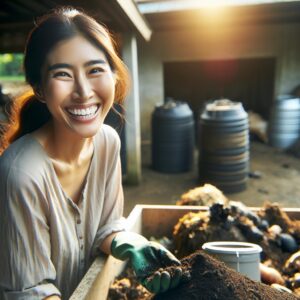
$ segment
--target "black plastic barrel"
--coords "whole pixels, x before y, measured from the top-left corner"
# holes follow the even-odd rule
[[[173,100],[169,100],[164,105],[156,106],[152,116],[152,165],[155,170],[166,173],[178,173],[187,171],[191,169],[193,163],[194,143],[194,118],[191,110],[187,103]]]
[[[290,95],[280,95],[277,99],[272,106],[269,123],[268,132],[269,140],[269,144],[274,147],[281,149],[286,149],[292,146],[300,137],[300,99],[294,96]]]
[[[199,144],[199,178],[202,183],[208,182],[216,186],[223,191],[229,193],[239,192],[245,189],[247,181],[249,169],[249,133],[248,116],[241,103],[232,101],[225,99],[221,99],[207,104],[200,115],[198,126]]]

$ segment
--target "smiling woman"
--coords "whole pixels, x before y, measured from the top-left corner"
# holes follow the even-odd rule
[[[162,266],[180,263],[169,251],[137,234],[126,232],[126,221],[123,217],[123,195],[120,159],[120,141],[117,133],[103,122],[114,102],[122,103],[128,88],[128,77],[126,69],[114,50],[113,43],[106,29],[84,13],[71,8],[59,8],[40,19],[28,37],[24,61],[26,79],[33,91],[16,100],[11,119],[4,136],[8,144],[0,159],[0,241],[0,299],[28,300],[37,299],[68,299],[90,266],[95,256],[101,253],[111,254],[120,260],[129,259],[140,281],[152,292],[161,292],[177,285],[181,277],[181,268],[177,268],[177,274],[156,271],[153,281],[144,279]]]
[[[30,33],[27,45],[25,51],[24,65],[26,81],[31,85],[34,93],[30,92],[23,95],[14,101],[14,105],[11,110],[11,122],[5,127],[5,131],[2,135],[2,144],[5,148],[13,141],[27,133],[31,132],[39,128],[49,120],[50,116],[48,107],[41,102],[39,97],[46,75],[55,69],[58,76],[71,77],[66,70],[70,70],[70,66],[65,62],[60,61],[51,66],[47,65],[48,71],[46,67],[48,56],[54,46],[64,41],[76,36],[81,36],[93,47],[102,52],[102,59],[97,58],[100,68],[96,71],[91,69],[91,74],[103,69],[103,62],[109,67],[115,78],[115,102],[122,102],[127,92],[128,84],[128,78],[127,71],[123,63],[116,54],[111,37],[106,29],[91,18],[81,13],[71,16],[74,10],[70,9],[64,15],[58,13],[58,9],[55,14],[42,16],[38,21],[35,29]],[[87,63],[86,67],[94,66],[95,61],[92,60]],[[69,49],[64,55],[68,56],[73,53],[73,49]],[[59,26],[59,30],[52,29]],[[1,153],[5,149],[0,149]]]

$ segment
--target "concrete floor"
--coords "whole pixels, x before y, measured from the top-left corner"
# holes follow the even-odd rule
[[[250,157],[250,171],[259,171],[261,174],[261,178],[249,178],[246,190],[242,192],[228,195],[226,195],[229,199],[243,202],[249,206],[262,206],[265,201],[278,202],[284,207],[300,207],[300,159],[282,152],[259,142],[251,142]],[[131,186],[124,184],[125,206],[124,213],[126,217],[136,204],[174,204],[180,197],[185,192],[200,185],[197,177],[197,153],[195,153],[195,160],[193,169],[189,172],[177,174],[167,174],[154,171],[151,167],[151,156],[149,143],[142,146],[142,180],[139,186]]]

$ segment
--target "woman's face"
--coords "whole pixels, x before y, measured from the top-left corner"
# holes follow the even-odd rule
[[[74,133],[81,137],[85,138],[94,136],[100,127],[113,103],[115,88],[115,83],[114,74],[111,69],[104,52],[96,47],[83,37],[79,35],[68,40],[60,42],[49,54],[46,62],[43,68],[42,74],[43,74],[41,91],[42,97],[53,117],[54,133],[65,134]]]

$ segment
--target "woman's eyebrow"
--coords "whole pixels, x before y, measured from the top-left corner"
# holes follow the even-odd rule
[[[100,59],[96,60],[92,60],[85,63],[84,66],[90,66],[96,64],[108,64],[106,63],[108,62],[103,59]]]
[[[65,68],[72,69],[72,66],[70,64],[62,63],[56,63],[58,64],[54,64],[48,67],[48,71],[49,71],[61,68]]]

